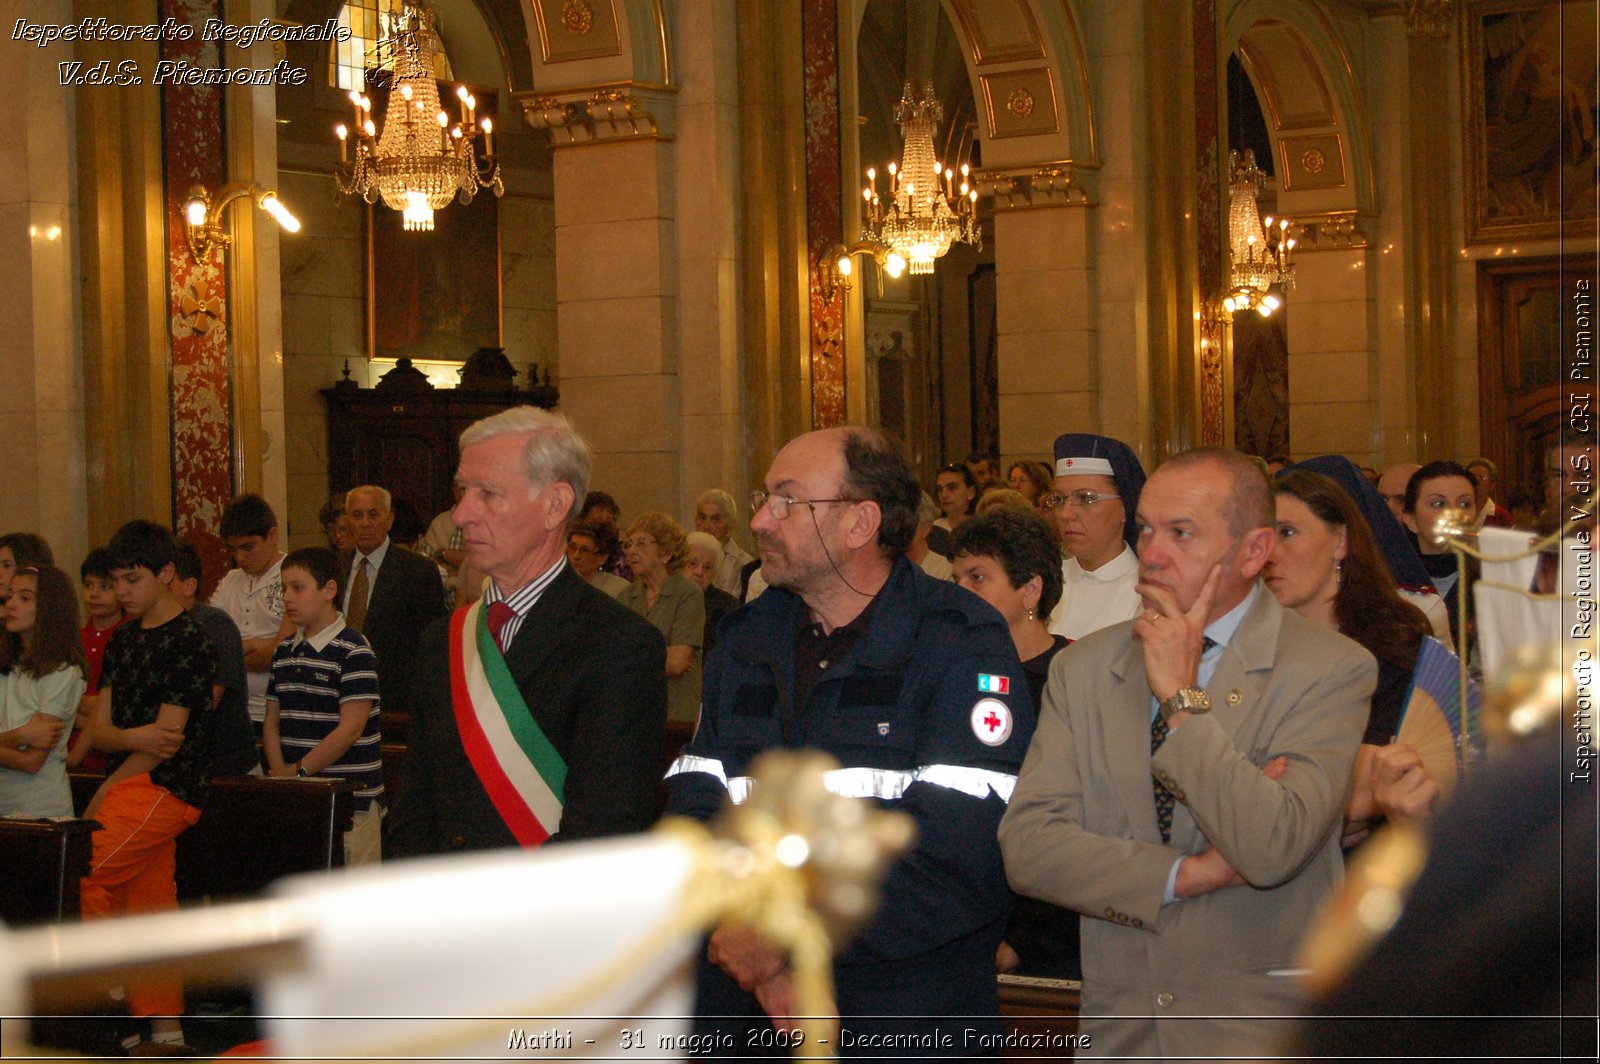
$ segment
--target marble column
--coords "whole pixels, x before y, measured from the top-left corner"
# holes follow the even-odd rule
[[[1067,431],[1098,431],[1097,388],[1096,265],[1089,246],[1093,210],[1077,199],[1063,198],[1059,204],[1004,209],[997,195],[995,217],[996,322],[1002,457],[1048,456],[1055,437]]]
[[[706,0],[671,7],[672,29],[679,48],[680,91],[674,105],[677,129],[674,154],[679,366],[680,370],[682,491],[673,512],[690,517],[695,495],[709,486],[727,489],[740,507],[752,482],[747,463],[739,318],[739,230],[741,187],[737,17],[735,0]],[[743,521],[736,522],[736,534],[744,537]]]
[[[74,573],[88,546],[83,380],[77,312],[79,290],[74,252],[78,224],[73,127],[75,111],[72,89],[60,86],[56,64],[65,57],[57,51],[0,36],[0,90],[13,105],[0,111],[0,260],[7,298],[0,301],[0,440],[7,458],[0,493],[0,532],[32,531],[49,540],[59,565]],[[24,16],[37,23],[70,22],[74,5],[56,0],[42,3],[0,5],[0,14],[8,28]]]
[[[680,456],[682,434],[678,320],[679,296],[675,241],[676,202],[670,144],[651,135],[556,144],[554,156],[557,329],[561,368],[561,408],[594,445],[597,461],[593,486],[617,496],[626,514],[655,509],[677,514],[683,493]]]

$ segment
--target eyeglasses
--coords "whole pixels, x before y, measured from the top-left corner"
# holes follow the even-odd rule
[[[1091,490],[1079,490],[1067,493],[1052,491],[1041,500],[1042,507],[1047,510],[1052,510],[1064,505],[1075,507],[1088,507],[1104,500],[1121,498],[1119,494],[1098,492]]]
[[[637,550],[641,550],[655,545],[653,538],[645,537],[633,537],[625,542],[625,546],[631,549]]]
[[[771,494],[758,490],[752,492],[749,499],[751,512],[756,513],[764,504],[776,520],[785,520],[789,516],[791,507],[795,505],[803,505],[811,508],[814,513],[816,506],[831,503],[854,503],[862,500],[843,497],[806,500],[785,495]]]

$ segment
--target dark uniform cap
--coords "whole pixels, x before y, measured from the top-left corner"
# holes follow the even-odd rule
[[[1125,514],[1124,539],[1131,549],[1137,547],[1138,532],[1135,518],[1139,497],[1147,477],[1139,458],[1125,443],[1109,437],[1084,433],[1068,433],[1057,438],[1054,445],[1055,467],[1054,472],[1056,477],[1087,474],[1109,476],[1114,480]]]

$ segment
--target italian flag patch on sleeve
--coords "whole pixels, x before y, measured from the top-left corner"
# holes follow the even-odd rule
[[[981,692],[997,694],[1008,694],[1010,689],[1010,681],[1008,676],[988,674],[979,674],[977,681],[978,690]]]

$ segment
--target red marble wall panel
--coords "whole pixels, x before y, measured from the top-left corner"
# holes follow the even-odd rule
[[[1193,70],[1197,188],[1198,286],[1202,300],[1219,296],[1223,288],[1223,235],[1219,182],[1220,134],[1215,0],[1192,0]],[[1225,418],[1223,395],[1223,325],[1203,314],[1199,332],[1203,341],[1200,368],[1200,441],[1207,446],[1224,446]]]
[[[216,247],[204,261],[196,262],[186,242],[183,208],[192,185],[203,184],[214,194],[226,181],[223,90],[219,85],[168,84],[160,86],[165,174],[169,316],[169,368],[174,529],[179,536],[196,542],[206,566],[209,584],[230,566],[226,550],[217,535],[222,510],[234,493],[231,368],[224,252]],[[161,0],[160,15],[196,29],[187,40],[163,40],[161,59],[186,62],[200,68],[216,68],[224,64],[218,43],[202,40],[201,28],[207,19],[224,17],[219,0]],[[250,209],[247,200],[231,210]]]
[[[807,242],[809,253],[811,331],[810,366],[813,429],[840,425],[847,421],[843,332],[844,292],[838,288],[825,297],[822,283],[833,246],[842,240],[842,187],[840,131],[838,20],[838,0],[804,0],[803,13]]]

